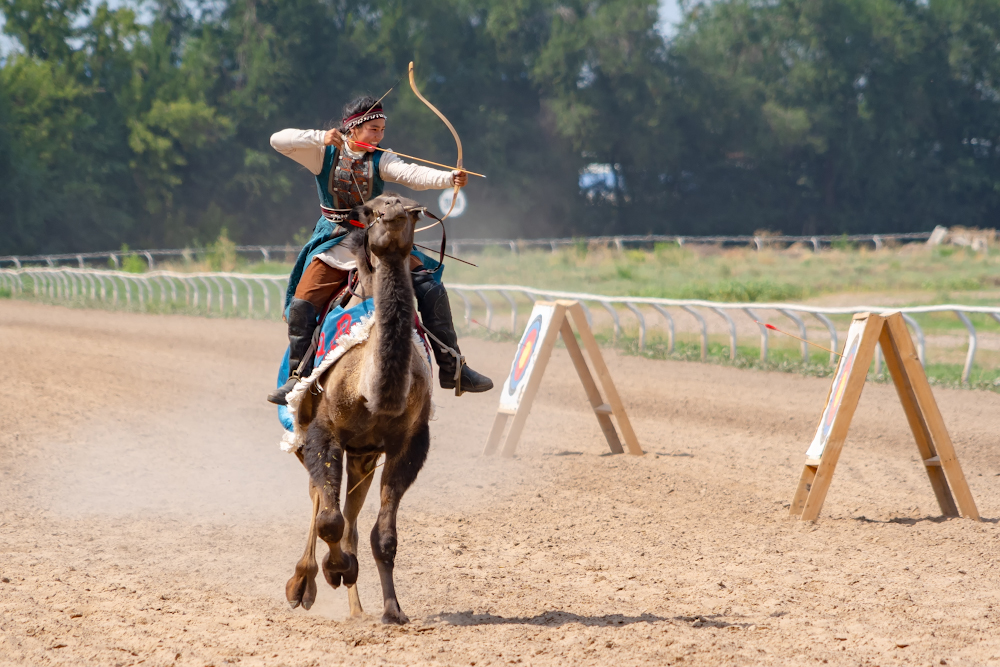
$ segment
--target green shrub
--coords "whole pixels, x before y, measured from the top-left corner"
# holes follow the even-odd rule
[[[208,251],[205,257],[206,261],[213,271],[219,271],[230,272],[234,270],[239,263],[236,251],[236,245],[233,241],[229,239],[227,229],[223,227],[217,240],[208,247]]]
[[[802,298],[804,291],[801,286],[783,283],[776,283],[766,280],[760,281],[752,280],[750,281],[727,281],[711,284],[695,284],[682,291],[682,298],[692,298],[716,301],[739,302],[784,301]]]
[[[853,250],[855,246],[848,238],[846,233],[839,238],[832,241],[831,244],[832,248],[837,250],[848,251]]]
[[[133,252],[130,253],[128,244],[122,244],[120,251],[122,254],[120,261],[120,270],[130,273],[144,273],[148,268],[148,263],[146,259]],[[114,261],[109,258],[109,265],[114,269]]]

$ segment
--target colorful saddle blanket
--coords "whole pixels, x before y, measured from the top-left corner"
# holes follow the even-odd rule
[[[374,299],[367,299],[361,303],[347,309],[337,306],[331,309],[325,317],[321,326],[316,348],[314,369],[309,378],[302,379],[288,395],[289,406],[278,406],[279,419],[285,430],[291,434],[294,430],[293,412],[300,399],[301,394],[341,357],[351,347],[367,340],[369,331],[374,323]],[[420,326],[414,326],[414,344],[423,354],[429,369],[431,364],[430,348]],[[289,353],[287,348],[280,364],[277,380],[277,387],[283,386],[289,376]],[[292,452],[294,446],[290,449],[285,446],[293,441],[289,440],[282,448]]]
[[[315,354],[315,366],[318,366],[329,351],[336,346],[336,341],[345,334],[350,332],[353,325],[370,316],[374,313],[374,299],[369,299],[348,309],[337,306],[331,309],[326,316],[321,326]],[[277,387],[283,386],[289,375],[289,351],[286,349],[280,365],[277,380]],[[293,431],[293,422],[291,414],[287,406],[278,406],[279,420],[286,431]]]

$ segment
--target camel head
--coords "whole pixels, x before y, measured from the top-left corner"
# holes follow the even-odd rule
[[[359,221],[367,225],[368,243],[372,254],[379,259],[385,261],[399,261],[404,259],[410,254],[413,244],[414,230],[422,209],[416,201],[394,194],[385,194],[369,201],[362,209]]]

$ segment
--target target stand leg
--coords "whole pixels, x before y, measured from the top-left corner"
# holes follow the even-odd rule
[[[497,449],[502,437],[506,425],[508,420],[511,415],[504,412],[498,412],[496,415],[488,437],[486,445],[483,452],[483,456],[493,454]]]

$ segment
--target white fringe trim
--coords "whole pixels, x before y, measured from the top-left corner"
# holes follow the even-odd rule
[[[336,346],[329,351],[308,377],[299,381],[287,396],[287,406],[294,425],[294,432],[285,431],[279,444],[282,452],[295,453],[304,443],[305,431],[300,429],[296,416],[299,406],[306,391],[311,391],[321,376],[352,348],[368,340],[371,330],[375,323],[375,316],[364,316],[351,327],[350,331],[336,340]],[[415,329],[412,332],[412,343],[419,357],[427,368],[429,375],[433,375],[427,349],[423,341]],[[431,418],[434,418],[435,407],[432,399],[431,404]],[[433,382],[428,383],[433,393]]]

